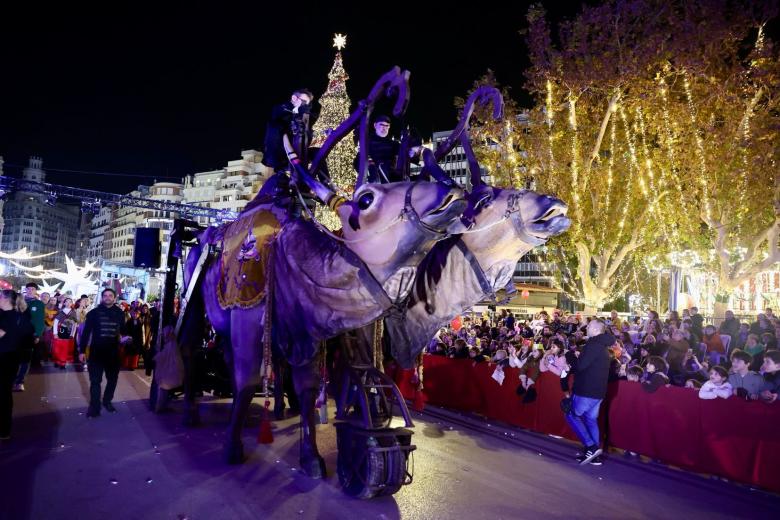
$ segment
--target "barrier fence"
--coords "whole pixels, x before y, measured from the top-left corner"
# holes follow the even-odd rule
[[[651,394],[644,391],[638,383],[619,381],[609,385],[608,396],[602,404],[599,420],[607,445],[635,452],[692,471],[717,475],[780,493],[780,403],[749,402],[735,397],[727,399],[701,400],[695,390],[676,387],[663,387]],[[535,402],[524,404],[515,391],[519,384],[518,369],[506,367],[504,383],[500,385],[491,376],[496,366],[492,364],[428,355],[424,357],[424,392],[427,403],[452,409],[479,414],[489,418],[538,432],[576,440],[563,415],[559,405],[563,395],[558,376],[548,373],[541,373],[536,383],[538,396]],[[406,399],[414,399],[416,390],[412,381],[413,370],[402,370],[390,365],[387,369]]]

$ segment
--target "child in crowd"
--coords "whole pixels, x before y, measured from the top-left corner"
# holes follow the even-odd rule
[[[568,369],[568,366],[566,362],[565,348],[563,342],[556,338],[551,341],[549,350],[543,354],[539,368],[540,372],[544,372],[548,371],[560,377],[564,371]]]
[[[684,387],[688,389],[693,389],[698,391],[702,386],[701,382],[695,379],[688,379],[685,383]]]
[[[513,365],[520,369],[520,384],[517,389],[517,395],[524,395],[523,400],[524,403],[533,402],[536,398],[537,394],[534,385],[539,373],[542,355],[544,351],[541,344],[534,344],[529,355],[524,359],[519,361],[521,366]]]
[[[773,403],[777,402],[780,391],[780,351],[776,350],[772,350],[765,353],[762,368],[764,380],[764,384],[759,395],[760,399],[767,403]]]
[[[636,365],[644,368],[650,355],[647,344],[643,344],[635,348],[630,364],[631,366]]]
[[[487,361],[487,357],[481,353],[479,348],[475,346],[469,347],[469,358],[476,363],[481,363]]]
[[[466,341],[462,339],[457,339],[454,344],[454,346],[449,355],[450,358],[457,359],[464,359],[468,357],[468,349]]]
[[[627,367],[626,372],[626,379],[630,382],[640,382],[644,376],[644,370],[638,365]]]
[[[729,398],[732,394],[732,386],[727,380],[728,374],[725,368],[721,366],[713,366],[710,370],[710,380],[703,384],[699,391],[699,398],[704,399]]]
[[[749,400],[757,400],[764,383],[763,377],[748,369],[752,361],[752,356],[745,351],[737,350],[731,355],[732,367],[732,372],[728,377],[728,381],[732,386],[734,395]]]
[[[612,348],[608,349],[608,353],[610,361],[610,365],[608,377],[608,382],[618,381],[623,375],[623,366],[618,358],[616,354],[616,350]]]
[[[661,387],[669,384],[669,379],[667,375],[668,367],[666,360],[658,356],[650,356],[647,361],[646,370],[646,376],[645,381],[642,382],[642,387],[646,392],[653,393]]]

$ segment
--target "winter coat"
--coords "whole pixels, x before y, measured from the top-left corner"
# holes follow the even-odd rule
[[[762,391],[767,390],[772,393],[776,394],[780,393],[780,371],[776,372],[763,374],[764,379],[764,383],[762,387]]]
[[[653,393],[663,386],[669,383],[669,379],[667,375],[661,372],[655,372],[649,375],[647,380],[641,383],[642,389],[649,393]]]
[[[401,176],[395,169],[400,143],[389,136],[382,138],[372,131],[369,136],[368,143],[368,156],[369,162],[367,176],[367,181],[374,183],[397,182],[402,180]],[[359,153],[353,161],[353,165],[357,171],[359,167]]]
[[[728,382],[724,382],[721,386],[717,386],[711,381],[706,381],[699,390],[699,397],[702,399],[707,399],[709,400],[719,398],[729,398],[733,393],[733,388]]]
[[[19,353],[23,361],[28,361],[32,349],[34,334],[34,328],[26,314],[20,313],[14,309],[9,311],[0,311],[0,327],[5,333],[0,340],[0,353],[10,353],[15,352]]]
[[[117,306],[106,307],[102,304],[87,314],[85,326],[80,338],[79,351],[84,354],[88,345],[90,346],[90,358],[108,362],[119,362],[119,345],[120,335],[123,330],[125,321],[124,314]]]
[[[575,395],[597,399],[602,399],[606,397],[610,366],[610,358],[607,349],[615,343],[615,339],[611,334],[605,333],[588,339],[577,362],[573,391]]]
[[[288,102],[275,106],[272,110],[271,116],[266,128],[266,133],[264,143],[264,151],[262,163],[267,166],[272,168],[276,171],[285,169],[289,163],[283,144],[283,137],[286,133],[292,143],[293,137],[291,126],[294,119],[300,120],[302,114],[299,107],[299,113],[293,112],[294,107],[292,102]],[[309,133],[311,134],[312,123],[310,120],[309,129]]]

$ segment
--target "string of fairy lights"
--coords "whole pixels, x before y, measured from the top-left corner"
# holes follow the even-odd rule
[[[700,187],[700,195],[704,208],[707,221],[711,223],[712,213],[707,182],[707,170],[705,157],[704,144],[698,125],[697,112],[693,100],[688,72],[684,68],[682,72],[683,83],[691,125],[695,138],[695,152],[699,165],[699,173],[698,180]]]
[[[602,187],[603,203],[597,202],[593,210],[604,215],[605,221],[615,208],[619,217],[617,236],[612,238],[622,244],[627,221],[634,198],[629,195],[630,183],[635,181],[643,200],[636,200],[637,208],[645,204],[651,216],[661,209],[655,207],[653,199],[658,183],[673,175],[670,167],[668,176],[664,176],[660,167],[656,170],[650,151],[646,115],[638,105],[634,110],[635,120],[630,122],[625,105],[616,97],[617,101],[610,107],[611,115],[617,115],[622,125],[622,135],[627,158],[624,169],[627,173],[620,183],[624,189],[615,192],[617,184],[615,174],[618,141],[617,132],[618,122],[611,116],[607,122],[609,134],[606,184]],[[575,96],[570,92],[567,97],[568,119],[568,128],[571,132],[570,141],[571,158],[569,163],[572,192],[571,196],[575,222],[581,221],[582,209],[581,193],[588,180],[583,177],[591,174],[590,169],[580,169],[580,146],[582,142],[577,119],[577,105]],[[548,158],[548,172],[555,172],[554,138],[554,88],[551,80],[546,82],[545,110],[545,121],[547,128]],[[558,252],[561,259],[559,274],[560,288],[574,301],[586,300],[582,283],[578,284],[563,254]],[[636,277],[632,280],[633,271],[620,268],[612,276],[609,284],[613,292],[627,283],[636,282]],[[662,232],[668,243],[673,240],[666,223],[661,221]],[[602,226],[600,244],[605,244],[608,239],[608,226]],[[570,232],[575,236],[584,230],[575,224]],[[598,250],[589,252],[597,259],[603,251]],[[613,198],[622,202],[613,208]],[[595,283],[599,283],[598,276],[608,274],[597,272]],[[607,271],[610,265],[603,265],[602,270]],[[600,206],[604,211],[597,211]]]
[[[596,116],[605,91],[598,85],[574,86],[556,70],[544,79],[540,93],[539,120],[545,133],[532,138],[537,156],[530,154],[531,170],[539,187],[568,201],[573,225],[559,243],[570,246],[549,251],[559,260],[555,284],[574,301],[588,301],[588,292],[598,298],[627,284],[638,289],[643,281],[643,256],[658,250],[664,256],[706,243],[715,226],[728,225],[727,242],[732,264],[737,250],[756,235],[754,218],[749,197],[754,183],[772,164],[771,154],[755,155],[753,145],[762,146],[767,136],[754,137],[772,106],[766,85],[774,59],[764,43],[764,27],[760,25],[754,48],[747,61],[728,63],[735,68],[706,71],[674,67],[670,62],[658,62],[650,74],[633,78],[630,85],[611,93],[615,102],[610,104],[612,111],[604,115],[600,132]],[[584,149],[597,134],[593,156]],[[718,74],[724,71],[731,76],[717,84]],[[711,253],[709,261],[722,262],[722,257]],[[599,162],[599,148],[607,152],[603,163]],[[703,233],[699,232],[702,220],[709,225]],[[725,270],[729,279],[737,275],[732,269]],[[587,267],[578,266],[577,262],[593,262]]]
[[[609,214],[610,206],[610,199],[613,188],[614,152],[615,154],[615,140],[616,136],[614,120],[614,116],[610,117],[609,126],[610,136],[608,152],[607,171],[607,184],[604,207],[604,214]],[[602,241],[607,241],[607,226],[602,226]],[[612,111],[614,114],[614,106]]]
[[[676,202],[682,207],[683,199],[682,184],[678,176],[679,168],[675,152],[675,141],[674,134],[670,119],[669,113],[667,91],[667,85],[663,77],[658,75],[658,91],[662,101],[663,134],[666,140],[666,154],[669,162],[665,172],[665,180],[670,181],[676,195]],[[668,202],[667,207],[669,208],[673,205]]]

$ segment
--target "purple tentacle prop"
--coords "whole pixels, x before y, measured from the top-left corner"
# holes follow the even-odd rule
[[[499,120],[503,115],[503,99],[501,94],[495,87],[483,86],[472,92],[465,105],[459,123],[447,139],[437,147],[434,156],[437,162],[447,155],[458,142],[463,146],[471,174],[472,187],[481,184],[481,174],[479,166],[470,143],[469,134],[469,125],[476,103],[483,106],[492,101],[493,109],[492,119]]]
[[[443,169],[439,166],[434,157],[434,152],[426,148],[422,152],[422,157],[424,166],[421,171],[421,176],[426,179],[428,175],[433,176],[436,181],[443,184],[451,187],[455,185],[455,183]]]
[[[288,137],[284,134],[283,139],[283,144],[290,163],[293,168],[293,176],[299,180],[305,182],[314,193],[324,204],[328,205],[332,202],[336,203],[334,197],[343,201],[333,190],[313,177],[302,163],[294,150]]]

